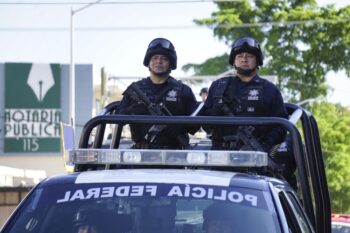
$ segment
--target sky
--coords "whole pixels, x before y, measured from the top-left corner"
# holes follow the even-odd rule
[[[230,48],[225,44],[214,37],[212,30],[197,26],[193,23],[193,19],[209,18],[213,12],[217,10],[216,5],[208,1],[196,1],[172,3],[165,1],[137,0],[133,1],[115,0],[104,0],[100,3],[92,5],[74,13],[73,50],[75,64],[93,64],[98,77],[101,66],[105,69],[110,76],[144,77],[148,75],[148,70],[142,64],[147,45],[153,39],[157,37],[163,37],[172,41],[175,46],[178,57],[178,69],[172,72],[173,77],[191,76],[180,69],[186,63],[202,63],[208,58],[228,52]],[[76,11],[95,0],[24,0],[12,1],[0,0],[0,62],[24,62],[69,64],[71,51],[70,30],[71,10]],[[350,107],[350,79],[346,77],[344,73],[328,74],[329,84],[333,87],[334,93],[330,95],[331,102],[339,102]],[[350,0],[319,0],[319,4],[328,4],[335,3],[340,7],[350,5]],[[21,3],[52,3],[50,4],[9,4],[8,3]],[[138,1],[149,2],[146,4],[132,4]],[[110,2],[119,2],[124,4],[106,4]]]

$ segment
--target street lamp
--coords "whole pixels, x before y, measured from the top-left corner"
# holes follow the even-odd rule
[[[79,12],[80,12],[93,5],[101,2],[104,0],[97,0],[99,1],[92,2],[82,7],[75,10],[74,10],[72,6],[71,10],[70,19],[71,19],[70,24],[70,76],[69,74],[70,82],[69,105],[69,112],[70,122],[74,130],[75,128],[75,74],[74,53],[74,47],[73,49],[74,43],[74,15]]]
[[[317,101],[321,100],[323,97],[324,96],[319,96],[315,98],[311,98],[303,100],[297,103],[297,105],[301,106],[302,105],[310,103],[308,104],[310,104]]]

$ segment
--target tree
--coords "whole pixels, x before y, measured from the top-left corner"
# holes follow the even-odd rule
[[[324,7],[318,7],[315,0],[259,0],[253,1],[244,0],[228,2],[217,2],[218,11],[213,13],[210,18],[194,20],[199,25],[207,26],[213,30],[214,36],[230,46],[234,40],[242,36],[251,36],[256,38],[260,43],[265,56],[264,65],[259,73],[263,75],[276,75],[280,78],[278,85],[284,93],[287,101],[298,102],[302,100],[315,98],[326,95],[328,90],[325,79],[327,72],[345,70],[347,75],[350,76],[350,12],[350,6],[338,9],[331,5]],[[325,160],[327,176],[333,211],[340,212],[350,212],[350,175],[348,171],[350,164],[350,112],[342,106],[325,103],[315,104],[310,108],[318,121]],[[208,72],[216,72],[213,67],[223,70],[217,73],[223,73],[227,68],[227,60],[223,61],[225,54],[216,58],[209,59],[203,64],[188,64],[185,69],[195,68],[195,72],[202,75],[213,74]]]
[[[327,94],[327,88],[325,77],[327,72],[344,70],[350,76],[350,59],[344,59],[350,57],[350,6],[338,9],[331,5],[319,8],[314,0],[259,0],[253,1],[244,0],[228,2],[217,2],[218,11],[213,13],[211,18],[194,20],[197,24],[207,26],[213,29],[214,35],[227,44],[231,44],[235,39],[244,36],[251,36],[260,41],[265,56],[264,65],[259,74],[277,75],[279,79],[279,86],[289,101],[298,101]],[[209,72],[215,72],[214,68],[204,68],[221,61],[228,54],[207,60],[204,64],[188,64],[184,66],[185,70],[192,68],[197,71],[196,75],[213,74]],[[227,61],[221,63],[220,69],[226,67]]]
[[[349,171],[350,165],[350,110],[339,105],[335,105],[330,103],[323,102],[321,103],[312,105],[310,109],[317,120],[320,133],[321,143],[326,165],[326,172],[331,200],[332,211],[340,213],[350,213],[350,175]]]
[[[206,60],[203,64],[197,65],[199,64],[194,64],[192,63],[184,65],[182,68],[185,72],[189,71],[192,68],[196,75],[216,75],[223,72],[224,71],[228,70],[230,67],[227,61],[228,61],[229,57],[227,54],[223,54],[225,55],[214,57],[216,58],[210,58]]]

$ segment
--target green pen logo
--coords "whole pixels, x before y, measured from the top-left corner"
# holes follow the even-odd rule
[[[45,96],[49,90],[53,87],[55,83],[51,68],[49,65],[43,64],[33,64],[31,68],[27,82],[28,86],[32,89],[39,102],[42,102]]]

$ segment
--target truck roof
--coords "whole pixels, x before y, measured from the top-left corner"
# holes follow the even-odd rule
[[[118,170],[101,170],[78,172],[50,177],[45,182],[41,183],[42,186],[46,186],[68,184],[83,184],[106,183],[161,183],[194,185],[192,184],[201,185],[218,186],[233,187],[239,187],[266,191],[268,187],[267,183],[272,182],[276,185],[288,185],[283,181],[272,177],[262,176],[257,174],[251,173],[230,172],[224,171],[200,170],[163,169],[122,169]]]

